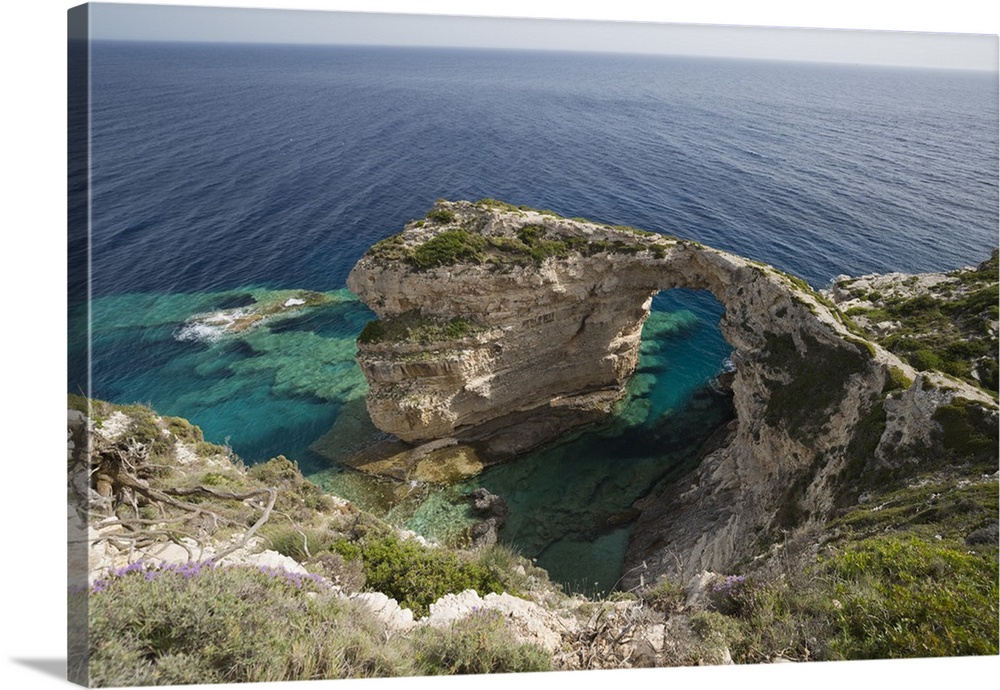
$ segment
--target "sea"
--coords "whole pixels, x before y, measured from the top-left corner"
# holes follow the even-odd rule
[[[403,527],[439,540],[456,540],[474,520],[466,495],[480,485],[505,498],[512,512],[499,538],[544,568],[570,591],[592,594],[610,591],[618,582],[635,501],[677,473],[733,410],[716,386],[731,350],[717,327],[723,308],[709,293],[677,289],[658,294],[644,332],[639,370],[615,416],[451,487],[372,478],[345,467],[344,455],[378,439],[363,408],[367,386],[355,362],[355,338],[373,314],[345,288],[347,273],[370,245],[426,214],[436,200],[487,198],[683,237],[766,262],[824,289],[837,275],[948,270],[981,262],[998,243],[998,73],[661,56],[496,50],[97,41],[90,47],[90,394],[117,403],[147,403],[162,414],[185,417],[251,465],[281,454],[296,461],[310,479]],[[326,305],[234,335],[184,327],[191,317],[287,296],[292,289],[327,293]],[[69,392],[88,391],[88,378],[71,368]],[[85,262],[84,246],[74,246],[69,261]]]

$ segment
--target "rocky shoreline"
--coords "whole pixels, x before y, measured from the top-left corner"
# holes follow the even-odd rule
[[[466,625],[486,625],[516,645],[498,670],[620,668],[691,664],[997,653],[998,405],[988,363],[997,357],[997,254],[977,268],[937,275],[841,278],[824,294],[772,267],[693,243],[487,201],[441,203],[399,235],[373,247],[352,272],[349,285],[379,316],[359,337],[359,362],[368,380],[371,427],[360,410],[349,422],[359,438],[382,438],[374,448],[337,450],[370,473],[449,484],[586,423],[607,418],[635,370],[642,328],[654,292],[680,286],[710,290],[725,307],[720,330],[736,352],[719,390],[731,398],[736,417],[705,439],[692,463],[673,472],[627,509],[607,516],[608,525],[631,525],[625,563],[615,590],[599,598],[565,594],[544,571],[499,543],[499,531],[512,511],[501,498],[483,489],[468,496],[477,520],[456,543],[436,543],[394,526],[313,485],[283,456],[247,468],[228,448],[206,442],[197,426],[138,405],[118,405],[71,396],[68,427],[70,593],[93,602],[126,595],[118,583],[195,577],[203,568],[246,569],[280,580],[284,607],[349,606],[375,640],[425,644],[428,629],[461,636]],[[102,638],[88,638],[88,620],[71,617],[71,664],[118,664]],[[146,679],[169,678],[176,660],[169,651]],[[308,305],[286,296],[273,315]],[[866,624],[876,612],[885,629]]]

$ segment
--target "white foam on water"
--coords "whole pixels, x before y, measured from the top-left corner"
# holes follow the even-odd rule
[[[249,313],[245,308],[229,310],[224,310],[205,315],[197,315],[188,319],[175,335],[176,339],[182,341],[216,341],[228,334],[231,327],[237,320]]]
[[[181,341],[214,341],[219,339],[226,334],[226,330],[220,327],[199,322],[184,324],[175,334],[175,339]]]

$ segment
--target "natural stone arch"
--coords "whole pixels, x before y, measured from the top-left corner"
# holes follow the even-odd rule
[[[903,428],[929,424],[929,415],[950,393],[943,396],[922,387],[921,377],[900,398],[889,382],[915,378],[913,369],[853,332],[845,318],[802,280],[760,263],[695,243],[624,227],[605,225],[485,200],[480,202],[439,202],[427,216],[371,248],[350,273],[347,285],[380,317],[360,334],[358,361],[369,383],[368,409],[377,427],[435,452],[448,443],[472,444],[485,459],[505,458],[558,436],[574,426],[604,418],[624,392],[624,384],[636,367],[642,328],[654,293],[677,287],[709,290],[726,309],[719,328],[734,350],[733,402],[737,418],[723,444],[702,460],[693,477],[671,493],[649,497],[631,539],[626,566],[648,582],[664,571],[688,576],[704,568],[722,569],[751,553],[756,539],[830,513],[836,496],[835,479],[884,455],[888,440]],[[858,445],[858,422],[887,412],[894,407],[881,438]],[[963,395],[982,400],[983,395],[960,385]]]
[[[624,383],[636,368],[642,327],[655,293],[678,287],[710,291],[726,310],[721,330],[742,361],[766,347],[768,337],[784,334],[802,347],[806,331],[815,342],[845,347],[861,357],[857,347],[841,340],[834,317],[817,313],[822,305],[789,278],[765,266],[717,250],[632,229],[566,219],[534,211],[462,202],[438,204],[428,221],[411,223],[402,234],[378,244],[359,262],[347,283],[381,318],[368,327],[359,342],[359,362],[370,384],[369,410],[375,425],[412,444],[447,438],[480,442],[487,454],[510,455],[558,436],[570,427],[604,417],[624,392]]]

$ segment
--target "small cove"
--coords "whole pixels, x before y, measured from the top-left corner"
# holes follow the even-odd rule
[[[691,460],[704,439],[731,415],[728,399],[715,394],[708,384],[720,373],[731,350],[717,328],[723,307],[706,291],[672,290],[655,296],[652,314],[644,327],[639,366],[614,417],[605,423],[576,430],[563,438],[450,487],[415,484],[368,476],[337,463],[335,454],[355,450],[385,435],[374,435],[362,402],[367,388],[354,360],[356,334],[372,314],[346,290],[330,292],[328,303],[238,334],[185,336],[185,321],[193,315],[285,296],[280,290],[250,288],[198,295],[114,296],[95,300],[95,343],[100,345],[95,365],[103,374],[94,397],[122,402],[146,402],[162,414],[185,417],[202,428],[209,441],[228,444],[248,465],[281,454],[296,461],[310,480],[378,515],[435,540],[457,540],[476,520],[465,497],[475,487],[484,487],[506,500],[511,512],[499,538],[546,568],[554,579],[577,592],[596,593],[614,587],[627,541],[631,504],[673,468]],[[334,452],[317,453],[321,438]]]

